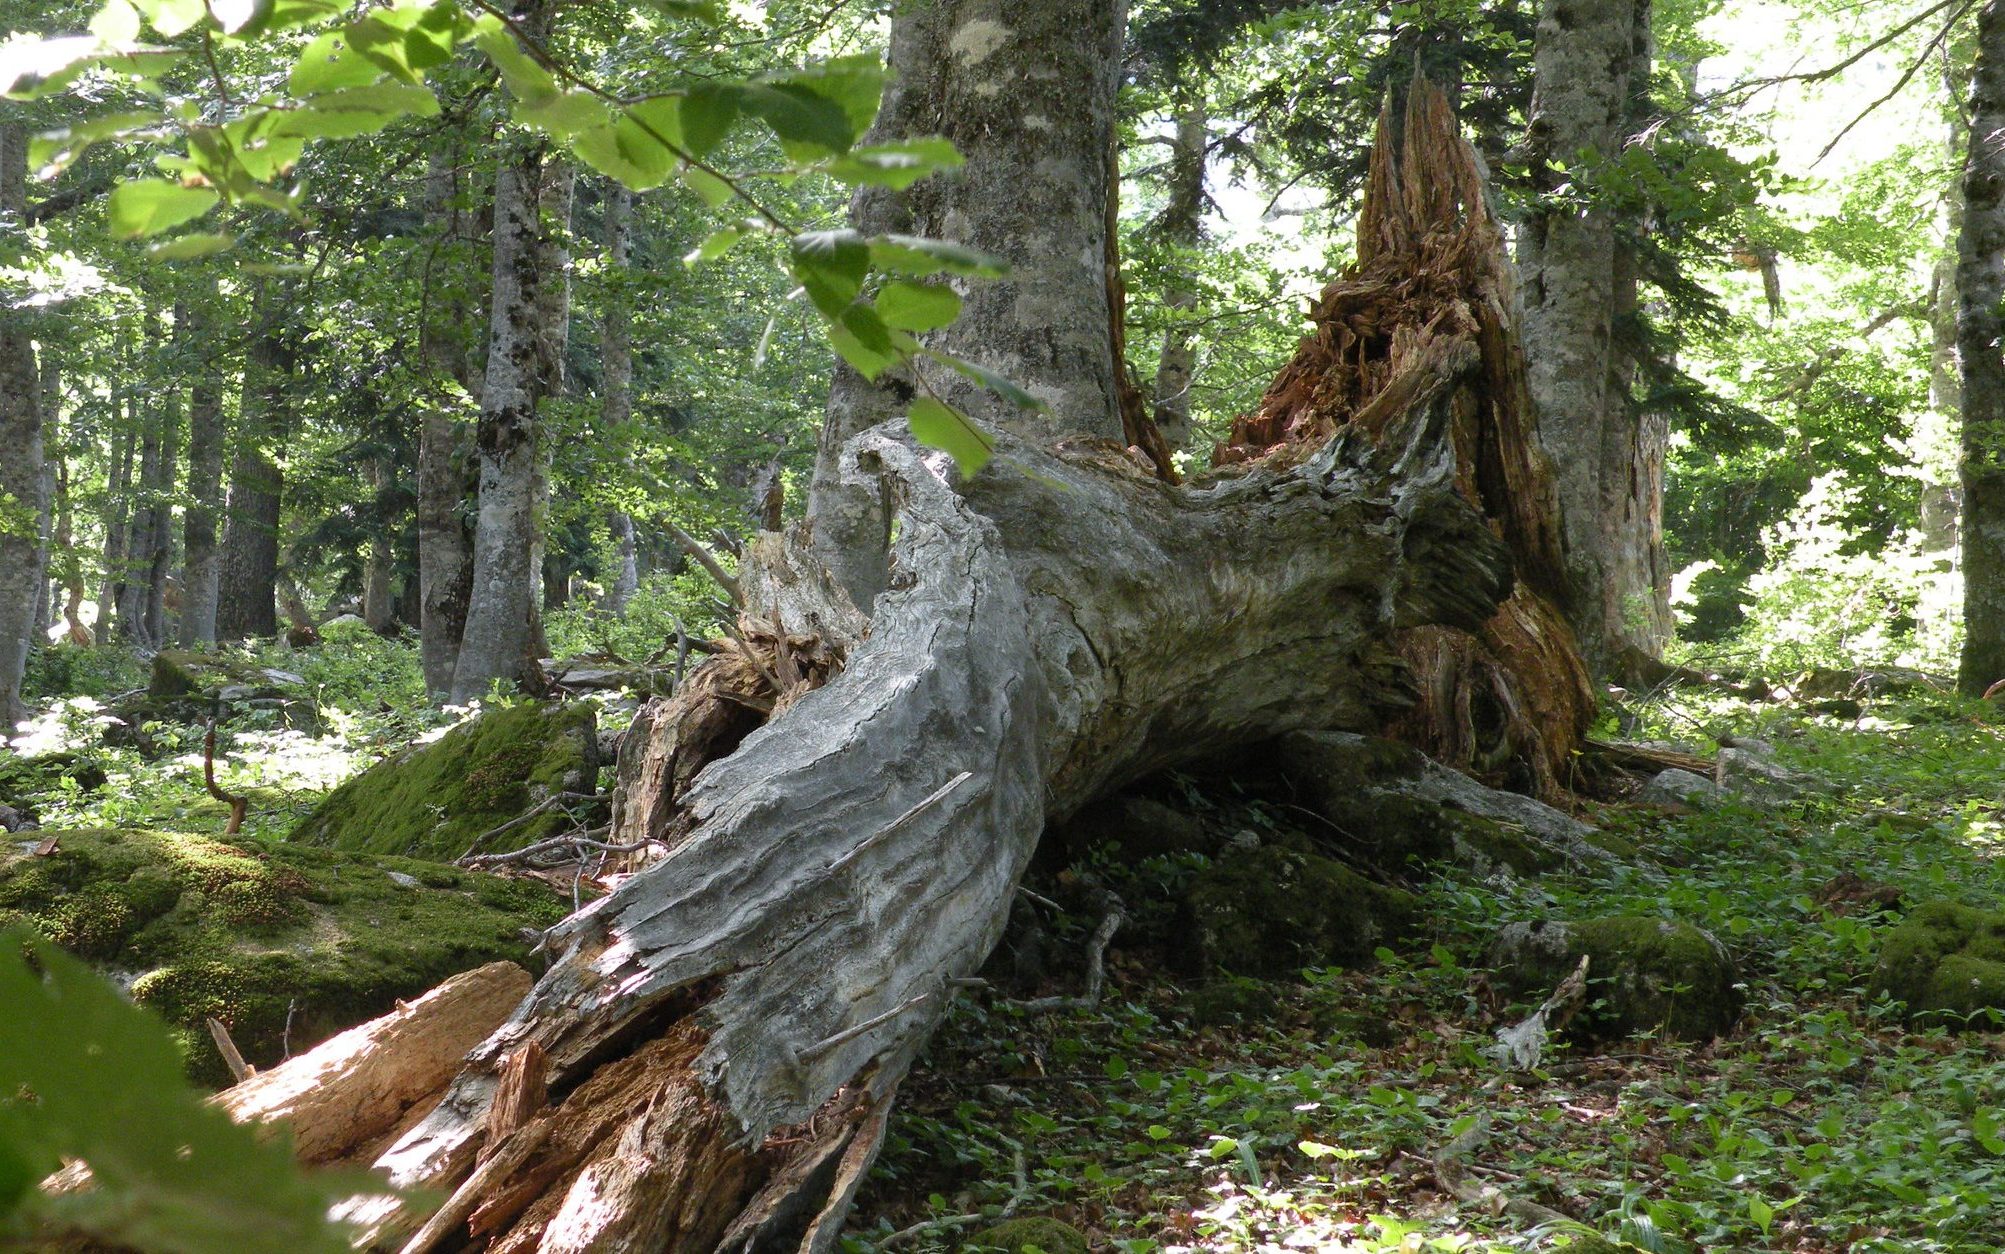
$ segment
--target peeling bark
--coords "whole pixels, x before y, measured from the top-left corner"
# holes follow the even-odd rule
[[[1380,118],[1359,225],[1359,260],[1345,276],[1327,286],[1310,313],[1316,328],[1278,375],[1255,412],[1235,421],[1231,438],[1214,456],[1221,463],[1294,457],[1341,429],[1374,433],[1389,417],[1400,414],[1443,361],[1467,353],[1481,363],[1454,401],[1458,489],[1510,549],[1518,582],[1510,598],[1475,632],[1430,626],[1406,633],[1399,648],[1417,676],[1420,700],[1389,729],[1444,762],[1552,797],[1565,789],[1573,756],[1595,713],[1595,696],[1561,606],[1566,580],[1554,471],[1540,445],[1538,413],[1529,396],[1515,282],[1474,149],[1463,139],[1444,93],[1423,78],[1416,81],[1397,123],[1391,102]]]

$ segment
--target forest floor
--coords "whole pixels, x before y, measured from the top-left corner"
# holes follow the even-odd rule
[[[1708,753],[1719,736],[1765,736],[1783,764],[1828,782],[1830,790],[1769,810],[1733,804],[1676,813],[1616,803],[1587,806],[1582,816],[1641,847],[1640,860],[1599,874],[1498,882],[1448,876],[1422,882],[1425,932],[1365,971],[1316,970],[1248,992],[1238,1022],[1193,1013],[1191,996],[1142,937],[1163,934],[1178,886],[1203,869],[1196,855],[1046,870],[1052,896],[1081,876],[1116,887],[1134,918],[1113,944],[1104,998],[1095,1009],[1036,1014],[995,993],[965,996],[904,1088],[888,1145],[845,1239],[851,1251],[948,1249],[1001,1214],[1058,1216],[1110,1250],[1494,1251],[1561,1248],[1593,1231],[1645,1250],[1926,1251],[1991,1254],[2005,1247],[2005,1024],[1911,1030],[1863,991],[1893,912],[1847,912],[1820,903],[1820,890],[1843,871],[1898,888],[1907,906],[1942,898],[1995,909],[2005,901],[2005,720],[1993,707],[1932,696],[1869,704],[1862,718],[1840,719],[1687,691],[1636,704],[1637,736],[1676,740]],[[1638,1037],[1589,1053],[1557,1046],[1535,1072],[1504,1070],[1483,1049],[1522,1012],[1494,994],[1480,967],[1490,936],[1506,921],[1666,916],[1702,925],[1730,947],[1746,984],[1746,1013],[1731,1036],[1702,1045]],[[300,674],[318,695],[327,726],[318,738],[240,719],[226,730],[223,787],[254,796],[247,836],[280,839],[332,784],[442,719],[423,706],[410,647],[373,638],[264,660]],[[216,833],[225,815],[200,784],[200,728],[158,729],[159,756],[94,745],[106,785],[33,797],[45,828],[135,826]],[[121,654],[56,650],[38,673],[46,737],[74,742],[100,718],[100,699],[143,682],[143,669]],[[1453,1201],[1439,1178],[1435,1157],[1450,1145],[1474,1181],[1584,1221],[1544,1227]],[[1094,916],[1054,915],[1047,992],[1076,992]],[[1262,807],[1190,780],[1192,807],[1231,805],[1258,825]]]

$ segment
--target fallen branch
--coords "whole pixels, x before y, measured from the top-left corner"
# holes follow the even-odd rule
[[[742,606],[744,602],[742,590],[737,580],[725,571],[714,555],[698,541],[673,523],[665,521],[665,526],[677,543],[713,577],[726,592],[734,606]]]
[[[1023,1150],[1020,1144],[1011,1140],[1014,1185],[1012,1194],[1001,1211],[992,1216],[979,1213],[970,1213],[925,1220],[893,1233],[877,1244],[876,1249],[885,1250],[951,1228],[958,1228],[981,1222],[998,1224],[1011,1218],[1027,1198],[1029,1191]]]
[[[237,1083],[241,1083],[256,1074],[255,1068],[246,1062],[224,1024],[214,1017],[208,1017],[205,1024],[223,1060]]]
[[[656,842],[650,839],[618,844],[604,842],[592,838],[593,833],[606,833],[609,827],[599,827],[580,832],[554,837],[505,853],[464,856],[455,864],[466,867],[482,867],[526,861],[539,854],[562,848],[587,849],[608,853],[623,853],[636,852]]]
[[[1466,1205],[1477,1206],[1493,1214],[1505,1214],[1535,1227],[1563,1226],[1569,1229],[1585,1228],[1580,1221],[1562,1212],[1532,1201],[1510,1197],[1492,1185],[1479,1184],[1466,1178],[1467,1168],[1457,1159],[1471,1152],[1488,1137],[1491,1125],[1488,1113],[1478,1115],[1475,1124],[1440,1148],[1432,1157],[1436,1178],[1444,1190]]]
[[[489,841],[555,808],[563,808],[567,802],[604,802],[610,800],[610,794],[587,793],[566,791],[554,794],[522,814],[476,836],[466,851],[455,862],[459,865],[472,865],[471,860],[477,860],[475,851]]]
[[[1053,996],[1020,1001],[1011,1003],[1028,1012],[1045,1012],[1095,1009],[1101,999],[1105,978],[1105,955],[1113,937],[1125,919],[1123,904],[1116,898],[1089,941],[1088,948],[1086,986],[1083,994],[1075,997]]]

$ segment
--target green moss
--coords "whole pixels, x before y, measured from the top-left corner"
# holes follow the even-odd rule
[[[1870,984],[1874,994],[1885,993],[1903,1002],[1911,1016],[1963,1021],[1983,1010],[2005,1010],[2005,912],[1986,911],[1946,901],[1932,901],[1917,907],[1886,938]]]
[[[1213,980],[1188,993],[1185,998],[1185,1005],[1191,1021],[1199,1027],[1208,1027],[1240,1022],[1255,1023],[1274,1019],[1280,1013],[1281,1001],[1273,986],[1260,980],[1237,976],[1228,976]]]
[[[1591,1040],[1614,1039],[1646,1031],[1686,1039],[1708,1039],[1729,1030],[1738,1017],[1741,998],[1732,961],[1715,939],[1690,923],[1650,916],[1624,916],[1569,923],[1512,926],[1503,930],[1490,958],[1513,994],[1541,998],[1573,971],[1582,955],[1589,957],[1590,1005],[1573,1023],[1574,1035]]]
[[[1044,1254],[1087,1254],[1091,1248],[1085,1236],[1073,1226],[1049,1217],[1025,1217],[998,1224],[970,1237],[964,1248],[983,1251],[1006,1251],[1010,1254],[1027,1254],[1031,1251],[1040,1251]]]
[[[1407,930],[1416,905],[1411,894],[1376,884],[1334,860],[1293,849],[1263,846],[1229,851],[1194,883],[1185,900],[1187,946],[1184,965],[1195,970],[1272,977],[1290,977],[1306,966],[1355,966],[1370,959],[1376,949]]]
[[[589,702],[563,705],[523,704],[490,711],[453,729],[435,743],[408,748],[338,787],[292,834],[296,841],[348,850],[447,860],[459,858],[482,835],[559,791],[596,791],[597,762],[594,708]],[[560,833],[571,820],[555,810],[510,831],[484,849],[489,852],[507,851]]]
[[[1473,814],[1442,808],[1438,819],[1448,832],[1454,862],[1483,876],[1501,869],[1520,876],[1530,876],[1559,869],[1565,860],[1557,851],[1524,835],[1522,831],[1504,823]]]
[[[43,858],[19,851],[0,853],[0,924],[26,924],[127,982],[136,1000],[155,1008],[178,1027],[196,1077],[218,1083],[225,1077],[202,1020],[212,1016],[225,1023],[250,1062],[264,1066],[278,1059],[287,1040],[296,1052],[454,974],[495,958],[526,959],[530,935],[562,917],[570,904],[536,881],[506,879],[413,860],[244,841],[231,844],[189,835],[134,831],[60,832],[56,852]],[[420,881],[415,889],[390,878],[393,871]]]

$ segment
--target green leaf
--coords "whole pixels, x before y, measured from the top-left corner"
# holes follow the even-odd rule
[[[140,33],[141,20],[138,13],[127,0],[108,0],[90,20],[88,29],[106,44],[118,45],[135,41]]]
[[[765,122],[779,140],[790,159],[805,162],[844,152],[853,140],[848,118],[839,104],[796,84],[745,84],[736,92],[738,109]]]
[[[945,451],[953,457],[963,477],[970,477],[979,471],[993,456],[993,442],[970,418],[936,399],[925,397],[914,402],[908,411],[907,421],[914,438],[924,445]],[[1148,1134],[1154,1139],[1166,1139],[1169,1131],[1151,1126]]]
[[[201,216],[219,201],[219,194],[210,188],[188,187],[162,179],[140,179],[120,184],[109,196],[109,221],[114,237],[130,239],[156,234]]]
[[[148,257],[163,260],[184,260],[208,256],[231,248],[235,241],[232,235],[225,233],[192,233],[151,245],[147,250]]]
[[[91,145],[108,139],[128,136],[158,128],[166,121],[165,115],[155,110],[107,114],[66,128],[37,135],[30,142],[28,159],[31,169],[53,166],[59,169],[70,164]]]
[[[887,369],[899,362],[901,355],[888,330],[874,311],[862,302],[854,302],[827,324],[826,329],[831,343],[845,360],[867,378],[874,381]]]
[[[929,350],[929,354],[954,370],[1026,410],[1035,411],[1048,411],[1048,404],[998,373],[958,357],[936,350]],[[1385,1090],[1374,1089],[1373,1093]]]
[[[611,116],[605,102],[584,90],[570,90],[546,98],[538,102],[519,104],[515,111],[516,120],[561,138],[568,138],[607,127],[611,124]]]
[[[871,124],[879,111],[885,78],[883,65],[877,56],[867,53],[833,59],[786,73],[769,76],[765,82],[812,94],[836,106],[844,120],[841,138],[833,150],[839,152],[849,149]]]
[[[728,182],[707,170],[694,165],[685,164],[680,173],[681,180],[699,195],[710,208],[718,208],[730,202],[736,194]]]
[[[135,0],[134,7],[161,36],[170,39],[190,29],[207,16],[203,0]]]
[[[63,90],[85,72],[96,67],[149,80],[165,72],[185,55],[181,50],[130,45],[106,50],[96,36],[83,35],[38,39],[30,38],[0,41],[0,95],[24,99],[39,98]]]
[[[476,25],[473,41],[497,67],[509,91],[520,104],[534,105],[558,93],[558,87],[552,75],[525,52],[512,35],[495,18],[488,16]]]
[[[439,109],[437,99],[428,88],[393,82],[380,82],[318,94],[304,99],[298,109],[280,111],[270,130],[271,135],[310,138],[340,138],[372,133],[405,116],[437,116]]]
[[[324,92],[374,83],[384,75],[381,67],[350,49],[345,32],[331,31],[319,35],[309,43],[291,72],[288,82],[289,91],[296,96],[308,96]]]
[[[886,272],[918,277],[926,277],[943,273],[969,277],[998,278],[1007,274],[1007,264],[995,257],[961,245],[919,237],[892,234],[868,240],[873,267]]]
[[[847,183],[880,186],[901,190],[932,174],[961,167],[963,159],[950,141],[935,137],[925,137],[854,149],[827,164],[826,169],[832,177]]]
[[[887,326],[913,332],[926,332],[950,325],[959,315],[962,305],[960,296],[944,284],[925,284],[894,280],[884,284],[873,302]]]
[[[816,307],[826,318],[837,319],[859,294],[871,264],[870,248],[863,238],[851,229],[800,233],[791,242],[790,268]]]
[[[685,264],[691,266],[715,260],[724,255],[757,226],[740,223],[717,230],[708,236],[697,248],[690,251],[684,258]]]
[[[685,150],[698,158],[706,155],[720,143],[737,119],[744,85],[732,83],[712,83],[698,86],[679,98],[679,128]]]

